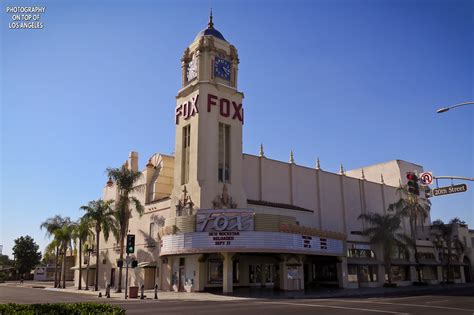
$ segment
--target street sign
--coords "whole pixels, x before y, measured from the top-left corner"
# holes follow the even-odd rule
[[[436,188],[432,190],[432,196],[438,196],[443,195],[456,193],[463,192],[467,191],[467,185],[465,184],[458,184],[460,185],[455,185],[451,186]]]
[[[132,260],[132,257],[131,257],[127,255],[125,260],[127,265],[131,265],[130,264]]]
[[[433,180],[433,177],[432,172],[422,172],[419,177],[421,184],[425,185],[429,185],[432,184]]]

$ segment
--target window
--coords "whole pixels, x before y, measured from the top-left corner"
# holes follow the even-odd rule
[[[406,281],[410,280],[410,276],[409,267],[407,266],[392,266],[391,269],[392,277],[392,281],[396,282],[399,281]]]
[[[375,258],[375,254],[373,250],[367,249],[359,249],[353,248],[347,250],[347,255],[348,257],[357,258]]]
[[[378,267],[375,265],[348,265],[348,281],[353,283],[358,282],[377,282],[377,277]]]
[[[348,265],[348,281],[351,282],[358,282],[357,270],[357,266],[355,265]]]
[[[438,278],[437,267],[435,266],[423,266],[421,269],[422,279],[429,280],[437,280]]]
[[[187,184],[189,181],[189,172],[190,150],[190,131],[191,127],[192,126],[188,125],[184,127],[183,126],[182,139],[182,155],[181,176],[181,184]]]
[[[450,272],[449,273],[449,278],[452,279],[460,279],[461,277],[460,266],[450,266],[449,271],[447,269],[447,268],[443,270],[445,280],[446,279],[448,278],[447,272]]]
[[[209,264],[208,277],[209,283],[218,283],[218,284],[223,282],[223,263],[221,260],[217,260],[213,259],[215,260],[209,260]]]
[[[231,164],[230,155],[230,126],[219,122],[218,155],[218,178],[219,182],[230,182],[230,162]]]
[[[377,266],[375,265],[361,265],[357,266],[357,277],[359,282],[376,282],[377,280]]]
[[[407,251],[402,248],[395,246],[392,252],[391,258],[394,259],[408,260],[409,259],[409,255]]]

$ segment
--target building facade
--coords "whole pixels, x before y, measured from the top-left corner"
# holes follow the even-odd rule
[[[160,290],[188,291],[221,290],[228,293],[239,287],[273,288],[283,290],[299,290],[320,286],[351,288],[384,285],[385,273],[379,248],[370,243],[362,233],[367,224],[357,218],[361,214],[371,212],[385,213],[388,205],[400,199],[398,187],[405,182],[404,175],[407,170],[422,172],[422,166],[399,160],[345,172],[342,166],[339,174],[322,170],[319,163],[313,168],[296,165],[292,153],[289,162],[276,161],[266,157],[261,147],[259,155],[243,154],[242,149],[242,130],[245,120],[243,94],[238,88],[239,59],[237,49],[213,26],[212,15],[208,25],[185,50],[181,60],[182,86],[176,97],[175,117],[176,139],[174,156],[155,154],[148,159],[137,186],[144,187],[133,193],[145,206],[145,212],[141,217],[134,211],[128,231],[136,237],[136,250],[133,256],[138,260],[138,267],[129,271],[131,285],[144,284],[147,290],[157,285]],[[116,241],[112,238],[106,241],[101,238],[99,284],[103,288],[106,283],[117,284],[119,248]],[[407,285],[416,279],[412,254],[399,252],[394,262],[391,271],[398,285]],[[118,191],[114,183],[109,182],[103,192],[103,200],[118,200]],[[139,171],[138,153],[132,151],[124,166],[135,171]],[[420,251],[426,252],[428,257],[437,254],[430,240],[419,240]],[[409,235],[410,223],[405,219],[399,229]],[[439,265],[434,258],[435,274],[430,276],[434,282],[440,281],[437,271]],[[461,271],[459,281],[464,281],[464,275]],[[425,273],[433,271],[431,266]]]

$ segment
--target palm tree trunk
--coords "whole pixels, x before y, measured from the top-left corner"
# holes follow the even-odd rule
[[[57,245],[56,250],[55,257],[55,261],[54,278],[54,288],[57,288],[58,286],[57,282],[58,272],[57,268],[59,256],[59,249]]]
[[[95,291],[98,291],[98,285],[99,267],[99,259],[100,253],[99,248],[99,244],[100,228],[99,228],[97,229],[96,230],[96,264],[95,283]],[[100,226],[98,221],[96,225]]]
[[[60,263],[59,261],[58,276],[58,281],[57,288],[61,288],[62,271],[63,256],[60,251],[59,256]]]
[[[82,288],[82,241],[83,240],[79,239],[79,277],[78,290],[81,290]]]
[[[421,282],[422,282],[421,270],[419,264],[418,254],[416,240],[416,218],[412,219],[414,220],[410,220],[411,222],[411,230],[412,239],[414,246],[414,251],[415,261],[416,265],[415,266],[417,274],[418,281]]]
[[[88,258],[87,262],[86,279],[86,285],[85,290],[89,290],[88,286],[89,280],[89,271],[90,267],[89,269],[90,263],[90,252],[91,254],[89,247],[88,249]]]
[[[66,263],[66,254],[67,250],[65,248],[63,255],[62,272],[62,277],[63,281],[62,288],[65,289],[66,287],[65,281],[66,277],[65,267]]]

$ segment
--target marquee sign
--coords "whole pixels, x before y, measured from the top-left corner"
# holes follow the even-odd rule
[[[160,255],[164,255],[184,253],[200,253],[232,250],[230,251],[253,252],[277,252],[338,255],[343,255],[343,241],[336,239],[280,232],[242,231],[215,231],[213,232],[197,232],[181,234],[167,235],[162,238],[162,246],[160,251]]]
[[[224,211],[220,210],[199,210],[196,215],[196,232],[212,232],[235,231],[253,231],[254,229],[253,211],[243,210],[228,210]]]
[[[211,112],[214,107],[218,107],[219,114],[224,117],[228,117],[232,119],[236,119],[243,123],[244,117],[244,110],[241,103],[237,102],[224,98],[220,98],[217,96],[212,94],[208,94],[206,99],[207,103],[207,112]],[[175,109],[175,124],[178,124],[180,117],[187,120],[199,113],[199,93],[182,104],[177,105]]]

